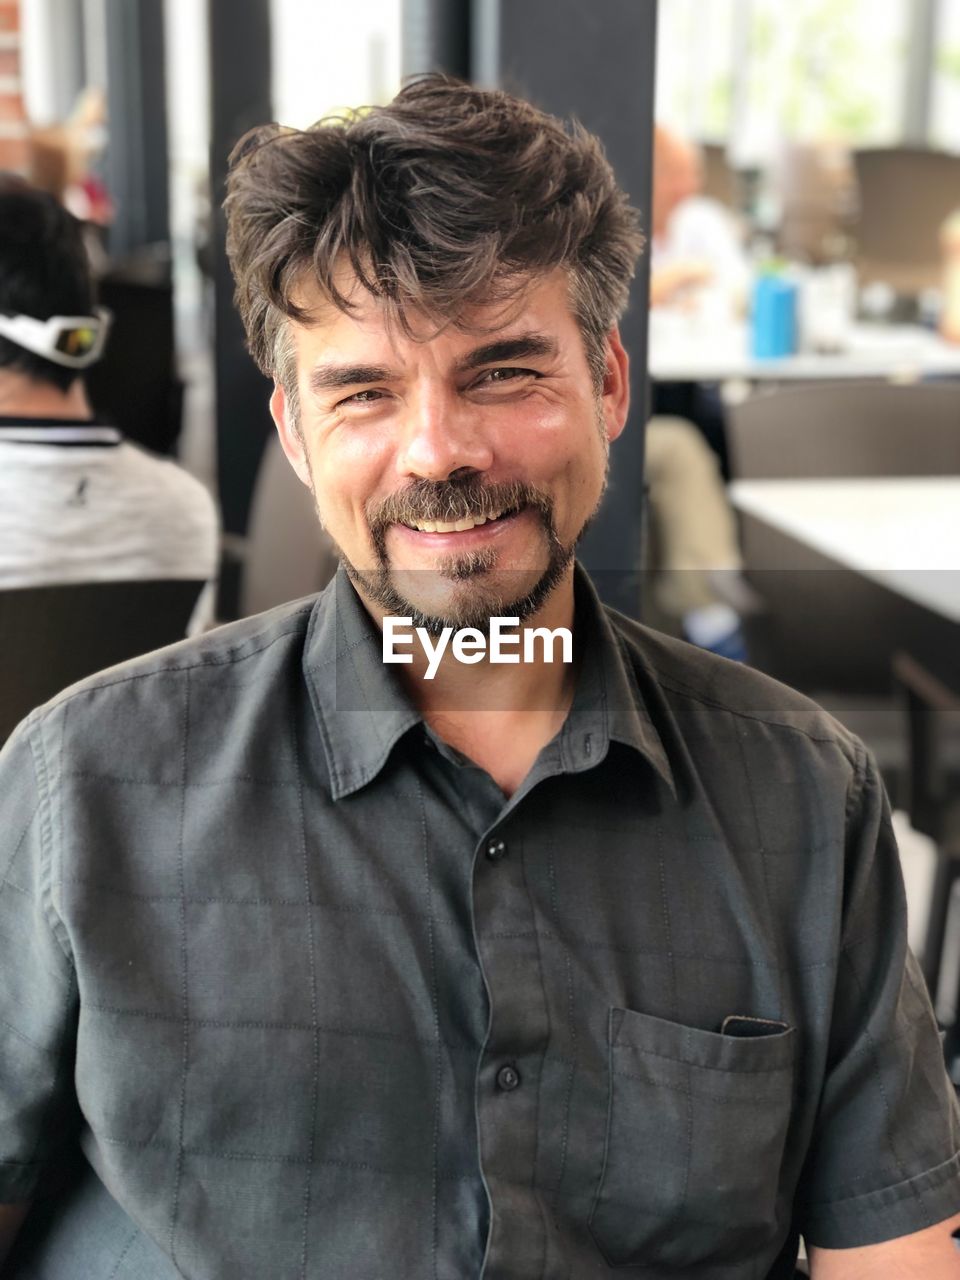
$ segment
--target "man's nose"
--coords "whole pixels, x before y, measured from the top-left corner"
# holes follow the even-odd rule
[[[397,457],[398,472],[403,476],[440,481],[463,469],[485,471],[492,465],[493,453],[474,407],[464,403],[456,393],[432,388],[422,392],[410,401],[403,425],[403,434]]]

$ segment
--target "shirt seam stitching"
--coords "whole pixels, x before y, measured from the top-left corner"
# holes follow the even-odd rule
[[[827,734],[820,735],[800,726],[741,710],[714,699],[699,691],[685,686],[674,677],[667,676],[651,665],[649,669],[661,687],[677,695],[727,713],[731,716],[798,734],[815,743],[833,746],[840,752],[852,767],[856,759],[851,759],[840,736]]]
[[[919,1171],[895,1183],[831,1200],[807,1201],[798,1201],[795,1207],[808,1211],[813,1220],[832,1211],[850,1212],[847,1207],[872,1198],[887,1195],[891,1192],[902,1189],[902,1194],[897,1197],[896,1203],[906,1200],[911,1196],[916,1196],[916,1182],[942,1174],[937,1180],[933,1189],[945,1184],[960,1171],[960,1147],[947,1159],[934,1166]],[[904,1172],[898,1160],[899,1171]]]

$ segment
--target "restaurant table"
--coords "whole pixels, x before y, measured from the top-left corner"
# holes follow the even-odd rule
[[[730,496],[735,508],[843,568],[850,569],[952,623],[960,624],[960,476],[898,478],[770,480],[740,480],[730,485]]]
[[[649,314],[648,373],[658,382],[755,382],[877,378],[886,380],[911,381],[926,377],[960,377],[960,346],[949,344],[932,330],[909,325],[854,324],[850,329],[845,350],[834,353],[803,353],[781,358],[759,358],[751,355],[748,325],[741,321],[707,324],[696,316],[658,307]]]

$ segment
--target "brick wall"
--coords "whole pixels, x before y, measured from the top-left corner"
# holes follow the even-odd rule
[[[0,0],[0,169],[25,171],[28,163],[27,124],[22,94],[20,54],[20,0]]]

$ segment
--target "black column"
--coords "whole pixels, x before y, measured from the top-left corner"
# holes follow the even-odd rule
[[[249,128],[272,120],[270,17],[270,0],[208,0],[211,103],[211,150],[210,165],[213,213],[213,263],[215,298],[215,373],[219,493],[226,532],[245,533],[251,495],[264,443],[273,428],[268,409],[270,383],[260,374],[245,348],[242,325],[233,303],[233,283],[225,253],[225,220],[222,208],[228,155],[236,141]]]
[[[443,71],[469,80],[471,73],[470,50],[471,0],[403,0],[401,64],[404,76],[426,71]]]
[[[115,218],[109,232],[109,248],[114,255],[122,255],[145,245],[169,240],[168,193],[168,171],[163,4],[157,0],[105,0],[106,57],[109,135],[106,159],[108,187],[115,203]]]

